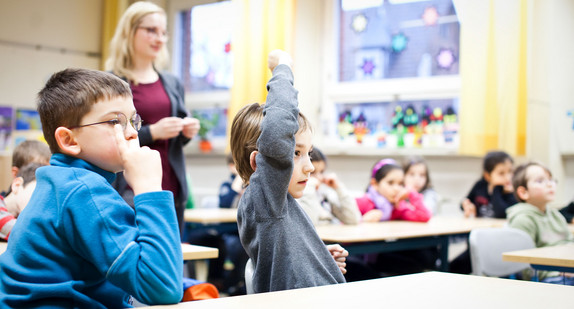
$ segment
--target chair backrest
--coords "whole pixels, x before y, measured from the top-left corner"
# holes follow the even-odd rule
[[[254,271],[254,267],[253,263],[251,259],[248,259],[245,269],[245,279],[246,293],[249,294],[254,294],[252,283],[252,279]]]
[[[518,229],[506,227],[500,228],[480,228],[474,229],[470,232],[469,239],[472,270],[473,275],[481,275],[501,277],[512,275],[530,266],[525,263],[519,263],[502,261],[502,255],[504,252],[534,248],[535,244],[531,237],[525,232]]]
[[[215,195],[210,195],[203,197],[201,200],[201,208],[210,208],[208,209],[215,208],[219,208],[219,196]]]

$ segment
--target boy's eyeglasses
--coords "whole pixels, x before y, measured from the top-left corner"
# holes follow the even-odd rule
[[[74,129],[89,126],[101,124],[109,124],[113,125],[120,124],[125,132],[127,128],[127,125],[128,121],[126,116],[122,113],[119,113],[115,116],[118,118],[105,121],[82,125],[71,127],[68,129]],[[142,120],[139,114],[134,114],[130,120],[129,121],[132,126],[136,131],[140,130],[142,124]]]
[[[137,28],[146,30],[146,34],[150,37],[161,38],[169,39],[169,35],[167,31],[161,31],[156,27],[145,27],[141,26]]]
[[[541,179],[536,179],[532,180],[533,183],[537,185],[555,185],[557,184],[557,180],[556,179],[552,179],[540,178]]]

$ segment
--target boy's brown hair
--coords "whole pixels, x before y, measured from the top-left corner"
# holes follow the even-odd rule
[[[23,185],[25,186],[31,182],[36,180],[36,170],[40,167],[47,165],[45,164],[44,164],[36,162],[32,162],[32,163],[27,164],[20,168],[20,169],[17,176],[23,178]]]
[[[40,117],[44,136],[49,146],[52,153],[59,153],[60,150],[55,137],[55,132],[58,127],[72,127],[80,125],[81,119],[91,110],[92,105],[102,100],[108,100],[118,97],[132,97],[131,91],[129,85],[124,81],[110,73],[100,71],[85,69],[77,69],[73,68],[61,71],[52,75],[44,87],[38,94],[38,100],[37,107]]]
[[[47,144],[43,142],[36,140],[25,140],[17,145],[14,149],[12,157],[12,166],[20,169],[25,165],[34,162],[48,164],[50,159],[51,153],[49,148]]]
[[[523,187],[528,189],[527,184],[529,180],[527,177],[527,171],[529,167],[534,166],[539,166],[545,170],[552,178],[552,174],[550,170],[542,164],[538,162],[529,162],[520,165],[515,169],[512,181],[513,186],[514,190],[514,194],[517,200],[521,202],[525,202],[526,201],[520,198],[517,192],[518,187]]]
[[[261,123],[264,117],[263,112],[265,104],[253,103],[243,107],[236,115],[233,121],[231,129],[230,144],[231,150],[238,174],[247,186],[249,183],[249,179],[254,171],[251,166],[250,161],[250,156],[253,151],[257,151],[257,141],[261,133]],[[312,127],[305,116],[299,112],[298,122],[299,126],[298,132],[304,131]]]

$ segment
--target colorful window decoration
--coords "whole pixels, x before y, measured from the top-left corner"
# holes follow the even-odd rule
[[[231,39],[233,28],[234,13],[231,1],[223,1],[214,3],[194,6],[191,10],[181,12],[182,32],[181,70],[180,74],[188,91],[203,91],[226,90],[230,89],[233,83],[232,60],[233,60]]]
[[[12,135],[13,125],[13,108],[6,106],[0,106],[0,151],[8,150],[10,148]]]
[[[354,81],[378,79],[434,76],[459,74],[459,40],[460,26],[452,0],[424,0],[412,1],[390,0],[386,1],[366,0],[340,0],[338,16],[339,42],[339,81]]]
[[[368,147],[381,148],[411,148],[415,147],[424,148],[457,148],[459,127],[458,114],[458,99],[445,99],[443,100],[409,101],[349,104],[336,104],[337,122],[335,136],[331,136],[332,139],[338,139],[340,145],[347,146],[363,145]]]

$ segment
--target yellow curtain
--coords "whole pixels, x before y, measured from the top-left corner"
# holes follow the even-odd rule
[[[272,75],[267,66],[267,57],[270,51],[277,49],[282,49],[292,54],[294,19],[296,0],[233,0],[235,6],[238,13],[238,18],[233,37],[232,48],[234,57],[233,64],[233,86],[231,92],[231,100],[228,111],[228,136],[234,116],[245,105],[256,102],[264,103],[267,95],[266,84]]]
[[[105,63],[109,53],[109,44],[113,36],[118,22],[121,16],[127,8],[130,3],[128,0],[104,0],[103,4],[102,31],[101,41],[102,43],[101,53],[100,68],[103,71]]]
[[[498,149],[506,151],[512,155],[525,155],[527,99],[527,14],[529,2],[521,0],[492,0],[486,1],[464,0],[456,0],[455,4],[461,21],[461,30],[460,55],[461,61],[460,72],[462,83],[460,109],[460,153],[470,155],[483,155],[490,150]]]

